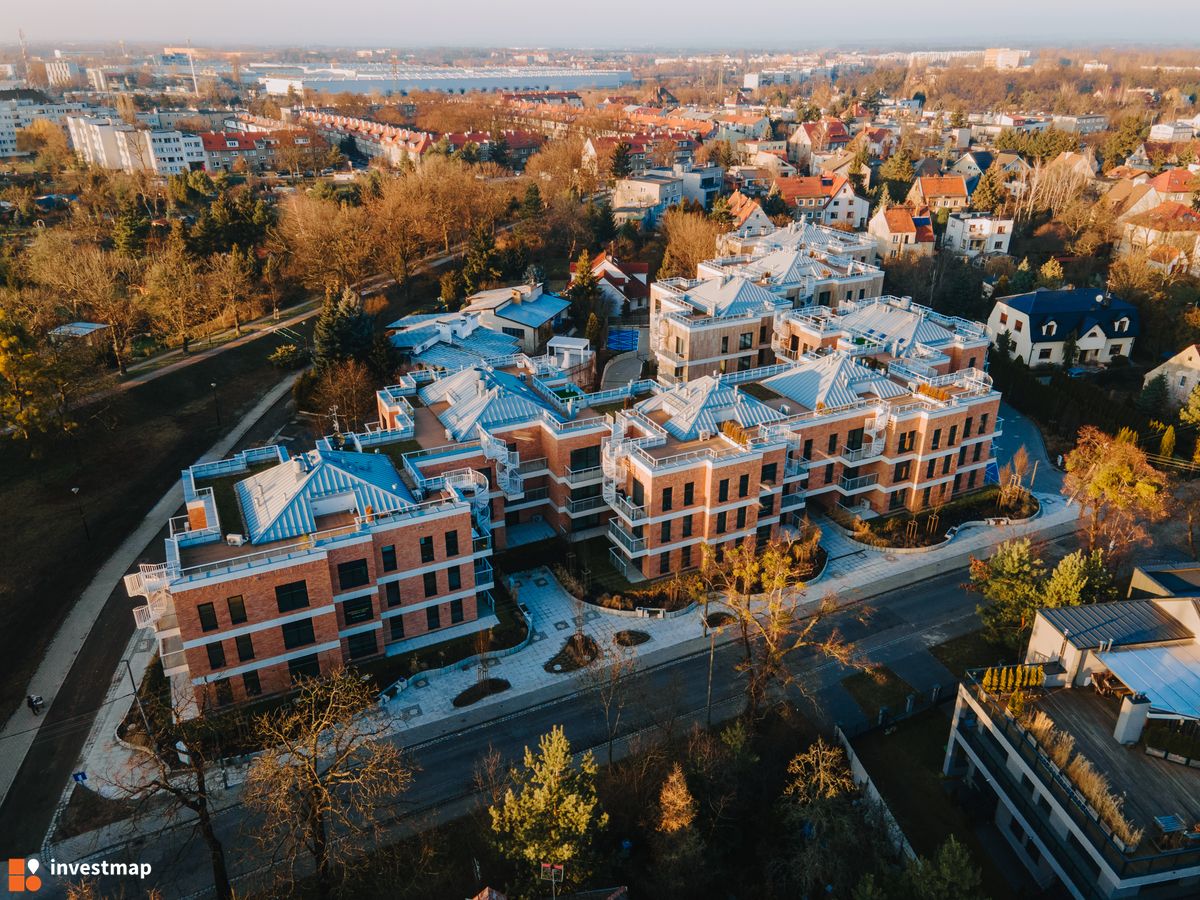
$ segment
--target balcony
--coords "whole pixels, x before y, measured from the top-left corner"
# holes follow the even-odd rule
[[[846,446],[841,447],[840,455],[849,462],[857,462],[869,458],[880,455],[883,449],[883,442],[876,440],[857,448],[850,448]]]
[[[579,514],[599,509],[606,508],[607,505],[602,495],[598,495],[593,497],[583,498],[569,501],[568,506],[568,513],[572,515]]]
[[[873,473],[867,475],[852,477],[842,476],[838,483],[839,488],[845,491],[857,491],[871,486],[876,484],[878,480],[878,475]]]
[[[576,484],[599,479],[603,476],[601,465],[576,470],[568,468],[566,472],[566,481],[571,484]]]
[[[609,519],[608,536],[618,543],[630,555],[643,553],[647,547],[645,538],[636,537],[615,519]]]
[[[780,506],[782,512],[803,507],[806,499],[804,492],[796,492],[783,495]]]
[[[615,510],[626,519],[630,521],[637,521],[647,517],[647,513],[645,505],[634,505],[632,501],[627,497],[617,492],[611,504]]]
[[[492,539],[490,534],[480,534],[473,531],[472,548],[472,552],[475,553],[483,552],[491,549],[492,545]]]
[[[493,583],[494,579],[493,569],[490,563],[484,559],[474,561],[474,574],[475,584],[477,588]]]
[[[518,470],[522,476],[530,476],[538,472],[538,474],[549,471],[546,456],[526,461],[522,461],[518,467]]]
[[[793,458],[789,457],[785,464],[785,478],[790,478],[798,476],[808,472],[810,465],[810,461],[805,458]]]

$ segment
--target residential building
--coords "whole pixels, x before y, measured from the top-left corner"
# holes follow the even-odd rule
[[[39,120],[49,120],[60,126],[67,134],[67,116],[74,114],[81,114],[89,110],[88,104],[73,102],[52,102],[36,91],[22,90],[0,91],[0,158],[24,155],[17,147],[17,134]]]
[[[1172,143],[1190,141],[1193,136],[1193,128],[1190,122],[1163,122],[1152,125],[1147,139],[1151,142],[1162,143]]]
[[[1200,213],[1192,205],[1168,200],[1149,210],[1129,217],[1123,222],[1121,235],[1116,248],[1118,255],[1143,254],[1151,266],[1166,274],[1180,273],[1200,276]]]
[[[524,284],[477,292],[466,299],[460,312],[464,314],[478,313],[481,326],[518,339],[520,349],[527,353],[535,353],[543,347],[563,321],[570,302],[557,295],[545,292],[541,284]]]
[[[835,151],[843,149],[850,143],[851,137],[844,124],[836,118],[826,117],[817,122],[800,123],[789,135],[787,145],[787,159],[802,169],[806,169],[809,165],[814,152]]]
[[[1048,164],[1047,169],[1051,171],[1065,170],[1089,183],[1099,169],[1094,155],[1090,149],[1083,152],[1063,151]]]
[[[591,271],[598,281],[601,292],[609,300],[609,315],[616,317],[628,311],[637,311],[647,309],[649,304],[649,263],[620,261],[608,251],[602,251],[592,259]],[[575,279],[577,264],[573,261],[570,265],[570,285]]]
[[[983,212],[962,211],[949,214],[941,246],[956,253],[972,258],[979,255],[1007,254],[1014,225],[1014,219]]]
[[[918,255],[932,255],[936,248],[936,237],[928,208],[917,208],[906,205],[880,207],[868,222],[867,232],[874,238],[874,251],[880,260],[889,260],[907,253],[914,253]]]
[[[276,140],[266,133],[230,131],[226,132],[206,132],[199,135],[204,155],[204,167],[207,172],[258,171],[272,168],[274,163]]]
[[[743,194],[736,190],[727,200],[730,213],[733,218],[732,233],[739,239],[751,239],[776,231],[776,226],[766,214],[758,201]]]
[[[968,206],[970,198],[965,178],[959,174],[940,176],[926,176],[916,178],[905,201],[916,207],[926,206],[935,211],[942,209],[953,211],[964,209]]]
[[[784,201],[793,208],[796,218],[824,225],[843,224],[855,229],[864,227],[869,213],[869,202],[855,193],[852,183],[846,177],[827,174],[775,179],[774,186]]]
[[[1098,206],[1111,215],[1114,223],[1120,226],[1133,217],[1156,208],[1166,199],[1149,183],[1149,179],[1143,175],[1140,180],[1121,178],[1098,200]]]
[[[1155,190],[1162,199],[1190,205],[1196,193],[1200,191],[1200,172],[1194,172],[1187,168],[1171,168],[1163,171],[1151,178],[1147,179],[1146,183]]]
[[[1052,117],[1054,128],[1083,136],[1104,131],[1108,126],[1107,116],[1100,114],[1081,114],[1077,115],[1056,115]]]
[[[668,169],[648,169],[642,174],[616,180],[612,197],[612,206],[614,218],[618,225],[631,221],[644,223],[646,227],[653,227],[668,209],[681,203],[683,198],[683,180]]]
[[[825,226],[801,220],[791,222],[779,227],[772,225],[769,230],[764,228],[758,233],[736,230],[725,234],[718,241],[718,253],[723,256],[758,255],[781,249],[798,249],[821,255],[843,257],[859,263],[872,264],[875,258],[875,241],[868,235]]]
[[[1004,48],[989,48],[984,51],[983,64],[985,68],[991,68],[1000,70],[1020,68],[1029,56],[1029,51]]]
[[[1023,180],[1032,171],[1032,167],[1018,154],[1009,152],[993,153],[989,151],[973,150],[962,155],[950,169],[950,174],[960,174],[968,181],[968,187],[972,188],[975,181],[994,164],[998,164],[1006,183],[1016,180]]]
[[[1178,408],[1185,404],[1194,388],[1200,383],[1200,345],[1191,344],[1145,374],[1143,381],[1144,387],[1160,376],[1164,378],[1167,388],[1169,401],[1173,407]]]
[[[980,809],[992,810],[999,832],[1042,890],[1075,898],[1190,897],[1200,885],[1200,844],[1191,836],[1200,817],[1200,775],[1184,756],[1169,755],[1162,738],[1195,736],[1200,710],[1200,650],[1195,602],[1200,573],[1195,568],[1162,566],[1134,569],[1129,600],[1040,610],[1036,615],[1023,669],[1042,674],[1044,684],[1027,692],[1027,708],[1039,721],[1013,714],[1001,692],[985,682],[983,669],[970,671],[959,687],[943,772],[958,779]],[[1095,783],[1079,778],[1084,762],[1094,769],[1116,804],[1101,804]]]
[[[79,156],[89,165],[128,172],[146,171],[161,175],[173,175],[204,169],[205,155],[202,139],[197,135],[174,130],[137,127],[117,118],[70,115],[67,120],[72,145]]]
[[[1031,366],[1064,364],[1064,350],[1072,343],[1076,354],[1075,362],[1086,365],[1103,365],[1120,356],[1128,357],[1132,352],[1134,341],[1140,332],[1140,320],[1137,308],[1109,292],[1099,292],[1095,289],[1075,289],[1053,290],[1039,288],[1032,292],[998,298],[986,324],[988,333],[994,345],[1002,334],[1007,334],[1011,342],[1011,354]]]
[[[296,111],[297,123],[310,127],[327,140],[336,145],[345,137],[352,139],[358,152],[369,159],[379,159],[393,166],[399,166],[405,163],[419,163],[425,154],[435,146],[438,137],[434,134],[386,124],[368,119],[304,109]]]
[[[697,268],[697,278],[744,278],[789,301],[795,307],[818,305],[832,306],[844,300],[878,297],[882,292],[884,274],[881,268],[848,257],[806,247],[770,247],[761,244],[750,254],[718,257],[700,263]]]
[[[401,366],[406,369],[425,369],[443,371],[454,371],[471,366],[491,365],[521,353],[521,338],[487,328],[481,323],[482,311],[466,313],[442,313],[410,315],[386,325],[386,333],[392,346],[396,348]]]
[[[60,88],[77,86],[83,78],[81,68],[73,61],[64,59],[46,60],[45,67],[46,77],[50,86]]]
[[[690,167],[700,144],[687,132],[668,131],[660,133],[639,133],[600,137],[589,137],[584,144],[582,154],[582,167],[595,174],[600,174],[602,169],[607,166],[617,145],[623,143],[629,147],[628,156],[631,176],[641,175],[649,169],[667,164]]]
[[[677,165],[672,169],[681,180],[681,190],[683,199],[696,204],[709,211],[713,202],[724,190],[724,169],[716,164],[708,164],[689,168]]]

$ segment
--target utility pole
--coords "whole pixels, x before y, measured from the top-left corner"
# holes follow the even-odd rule
[[[199,96],[198,84],[194,62],[194,53],[189,40],[187,44],[190,69],[193,82],[194,95],[198,98]]]
[[[130,663],[127,657],[123,661],[127,670],[132,689],[134,693],[134,699],[146,730],[147,737],[153,742],[154,736],[149,721],[142,703],[138,686],[132,674]]]

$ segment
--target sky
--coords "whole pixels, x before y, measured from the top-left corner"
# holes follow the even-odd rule
[[[18,27],[32,44],[124,40],[219,46],[485,46],[765,48],[784,49],[872,44],[916,46],[975,46],[1059,44],[1154,43],[1200,45],[1194,0],[1154,0],[1150,15],[1134,14],[1128,0],[1011,0],[995,5],[964,3],[960,0],[858,0],[843,7],[813,0],[758,0],[742,5],[713,0],[573,0],[452,0],[446,4],[420,0],[361,0],[343,5],[321,0],[211,0],[189,4],[139,0],[0,0],[0,43],[16,43]]]

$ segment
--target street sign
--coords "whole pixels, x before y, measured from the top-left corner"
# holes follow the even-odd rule
[[[72,778],[75,783],[82,784],[87,780],[86,772],[82,771],[77,772],[73,773]]]
[[[559,864],[541,863],[541,880],[551,881],[556,884],[563,882],[563,865]]]

